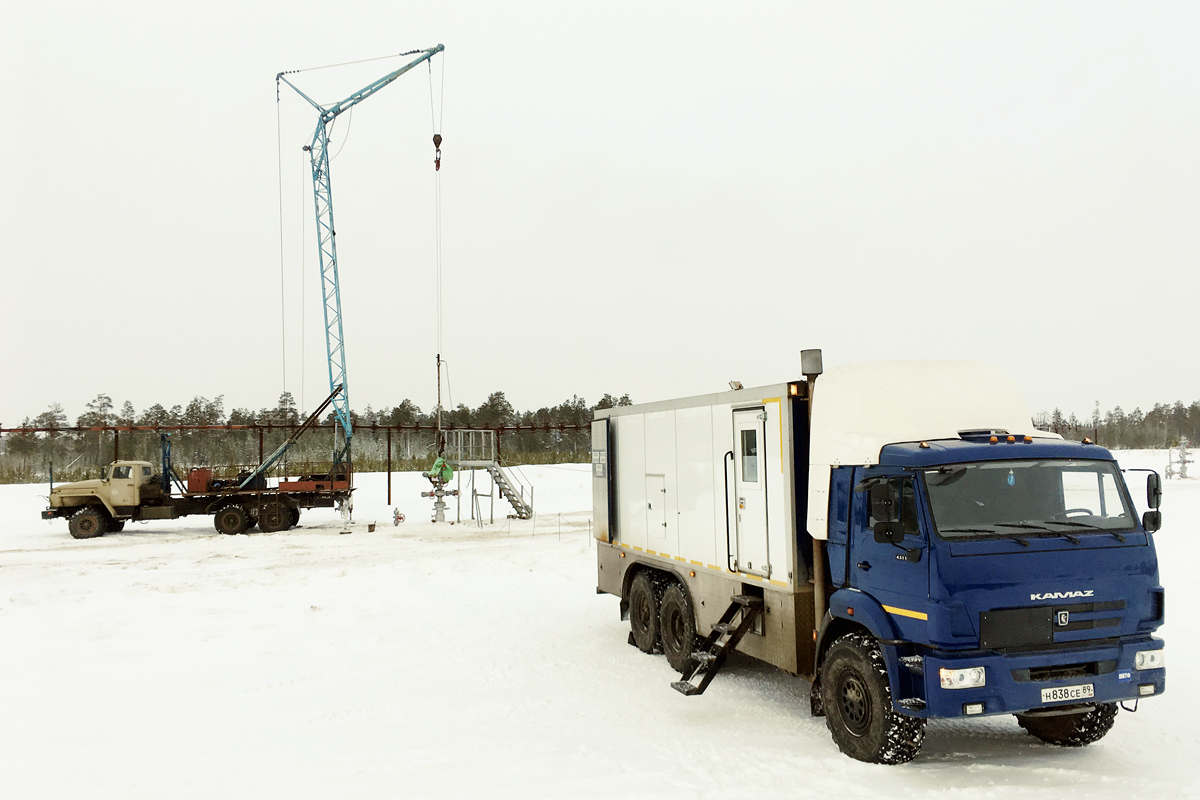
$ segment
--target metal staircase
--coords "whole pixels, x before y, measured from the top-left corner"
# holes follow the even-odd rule
[[[672,688],[687,696],[702,694],[709,684],[725,663],[728,657],[762,612],[763,598],[746,595],[736,595],[731,598],[731,604],[709,634],[696,648],[692,655],[692,664],[682,674],[681,680],[672,683]],[[740,615],[740,619],[735,624],[734,619]]]
[[[518,482],[513,481],[500,465],[496,462],[492,462],[485,467],[501,494],[512,506],[518,519],[529,519],[533,516],[532,499],[532,490],[527,500],[524,494],[524,487]]]

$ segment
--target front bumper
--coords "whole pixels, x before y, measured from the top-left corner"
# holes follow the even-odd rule
[[[966,717],[965,705],[982,704],[984,715],[1017,713],[1066,706],[1071,702],[1043,703],[1041,693],[1043,689],[1091,684],[1095,693],[1086,703],[1111,703],[1159,695],[1165,691],[1165,668],[1140,670],[1134,667],[1135,652],[1162,649],[1165,645],[1161,639],[1146,637],[1093,648],[1004,654],[988,651],[949,654],[943,651],[924,654],[920,669],[924,676],[914,675],[910,685],[924,686],[924,708],[918,703],[899,701],[896,709],[905,714],[934,718]],[[985,686],[963,689],[943,689],[940,682],[940,669],[961,669],[979,666],[986,670]],[[1153,691],[1138,688],[1152,685]]]

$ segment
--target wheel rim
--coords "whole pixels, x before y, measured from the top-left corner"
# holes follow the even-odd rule
[[[860,737],[865,733],[871,720],[871,710],[869,696],[865,684],[857,674],[851,673],[843,675],[839,683],[838,699],[846,728],[853,736]]]
[[[97,522],[94,517],[85,515],[80,520],[78,526],[82,533],[89,534],[94,533],[97,528]]]
[[[683,619],[677,608],[671,607],[668,612],[664,631],[663,631],[665,643],[669,645],[672,649],[678,650],[682,649],[683,637]]]
[[[644,631],[649,628],[652,611],[648,598],[639,595],[635,604],[634,612],[634,620],[639,630]]]

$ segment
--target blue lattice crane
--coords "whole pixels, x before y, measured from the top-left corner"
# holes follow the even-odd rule
[[[335,104],[323,107],[286,78],[283,72],[277,74],[277,81],[283,81],[319,111],[319,118],[310,144],[304,148],[310,153],[322,284],[323,310],[328,359],[329,379],[331,392],[340,385],[341,391],[332,401],[337,424],[344,434],[344,444],[334,452],[334,468],[343,463],[349,465],[353,430],[351,419],[339,285],[336,240],[330,178],[330,160],[328,150],[328,129],[339,115],[366,99],[404,74],[445,49],[439,44],[431,48],[401,55],[418,55],[415,59]]]

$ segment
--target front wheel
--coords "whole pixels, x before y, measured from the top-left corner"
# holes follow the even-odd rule
[[[1118,709],[1116,703],[1103,703],[1081,713],[1047,716],[1015,714],[1018,724],[1032,735],[1048,743],[1062,746],[1079,747],[1095,742],[1104,737],[1114,724]]]
[[[885,661],[877,643],[868,634],[852,633],[840,638],[831,645],[821,669],[821,691],[827,723],[833,739],[843,753],[863,762],[890,764],[906,763],[918,755],[924,738],[925,720],[901,715],[893,709]]]
[[[87,506],[74,513],[69,520],[69,532],[74,539],[85,539],[103,536],[107,529],[108,515],[94,506]]]

